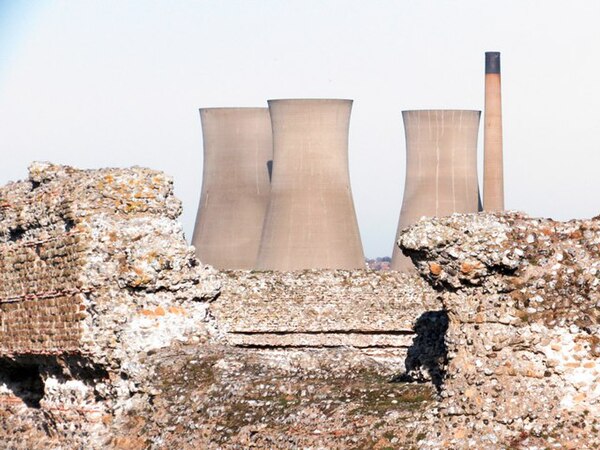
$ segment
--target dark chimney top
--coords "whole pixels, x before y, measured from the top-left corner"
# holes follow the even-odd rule
[[[485,74],[500,74],[500,52],[485,52]]]

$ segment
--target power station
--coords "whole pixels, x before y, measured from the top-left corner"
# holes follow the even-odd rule
[[[485,52],[485,89],[484,164],[483,209],[487,211],[500,211],[504,210],[503,151],[501,96],[501,77],[500,52]]]
[[[365,268],[365,261],[351,192],[348,163],[348,136],[352,101],[335,99],[268,100],[273,132],[273,171],[270,200],[264,224],[257,269],[285,271],[308,269],[356,269]]]
[[[466,110],[415,110],[403,112],[406,142],[406,173],[404,194],[396,237],[396,241],[401,231],[416,222],[423,216],[444,216],[455,212],[468,213],[477,212],[479,208],[479,195],[477,171],[477,143],[480,115],[480,111]],[[398,246],[394,244],[391,266],[391,270],[412,271],[413,265],[409,258],[403,255]]]
[[[200,110],[204,145],[204,161],[201,197],[192,242],[201,261],[221,269],[252,269],[286,271],[310,269],[365,269],[365,262],[349,179],[348,144],[352,99],[281,99],[268,101],[268,108],[208,108]],[[403,110],[406,145],[406,173],[404,193],[396,236],[424,216],[442,216],[454,213],[473,213],[481,210],[477,169],[477,142],[481,111],[475,110]],[[493,211],[504,210],[504,196],[500,52],[485,52],[484,173],[483,180],[483,209]],[[410,272],[415,268],[394,244],[391,270]]]
[[[256,267],[261,234],[270,191],[269,172],[272,156],[272,134],[268,108],[207,108],[200,110],[204,150],[203,177],[201,195],[192,242],[201,261],[220,269],[252,269]]]

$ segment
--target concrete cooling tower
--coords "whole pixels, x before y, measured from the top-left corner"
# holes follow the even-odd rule
[[[479,195],[477,171],[477,142],[480,111],[462,110],[420,110],[416,111],[403,111],[403,116],[406,139],[406,177],[403,200],[396,237],[396,241],[402,229],[413,224],[423,216],[440,216],[449,215],[455,212],[466,213],[477,212],[479,208]],[[411,259],[405,256],[394,243],[391,269],[408,272],[414,269]]]
[[[201,261],[220,269],[254,269],[256,265],[263,223],[268,202],[270,189],[269,168],[272,158],[272,135],[268,108],[208,108],[200,110],[204,145],[204,164],[201,197],[192,242]]]
[[[273,134],[273,171],[270,200],[264,226],[258,263],[258,269],[285,271],[319,268],[344,269],[365,268],[364,256],[351,192],[348,167],[348,143],[349,123],[352,100],[312,99],[269,100]]]
[[[501,96],[501,85],[500,52],[485,52],[485,82],[484,153],[483,204],[484,210],[493,211],[499,211],[504,210],[503,151]]]

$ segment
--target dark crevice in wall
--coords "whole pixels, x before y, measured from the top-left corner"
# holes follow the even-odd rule
[[[64,218],[65,226],[65,231],[68,232],[75,227],[75,223],[73,220]]]
[[[426,382],[431,381],[439,392],[441,391],[448,361],[448,352],[445,339],[449,321],[447,310],[429,311],[422,314],[417,320],[414,327],[416,336],[411,347],[409,347],[405,364],[405,372],[393,378],[394,382]]]
[[[313,335],[317,336],[321,335],[325,336],[333,334],[350,335],[359,335],[376,336],[380,335],[393,336],[409,336],[414,334],[414,331],[404,330],[376,330],[372,331],[366,330],[338,329],[340,330],[332,329],[334,330],[318,331],[313,331],[309,330],[301,331],[234,331],[230,334],[241,335],[309,335]]]
[[[93,386],[102,380],[108,379],[108,372],[101,366],[92,363],[85,358],[78,355],[72,355],[64,357],[33,355],[22,355],[11,358],[0,358],[0,384],[4,383],[9,390],[23,401],[29,408],[40,408],[40,403],[44,395],[44,381],[48,376],[53,375],[63,379],[76,379]]]
[[[18,241],[19,240],[23,237],[25,233],[25,229],[23,227],[19,226],[13,229],[10,229],[9,233],[9,241],[14,242]]]
[[[320,349],[324,348],[331,349],[343,348],[345,349],[350,348],[358,350],[369,349],[396,349],[407,348],[395,345],[379,344],[355,346],[344,344],[324,344],[317,344],[311,345],[307,344],[303,345],[281,344],[232,344],[236,346],[234,347],[252,349],[293,349],[297,350],[308,349]]]
[[[44,394],[44,383],[40,374],[39,366],[35,365],[31,365],[7,364],[0,361],[0,380],[5,383],[15,396],[19,397],[29,408],[39,408],[41,400]]]

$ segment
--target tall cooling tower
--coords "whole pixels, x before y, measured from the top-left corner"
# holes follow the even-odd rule
[[[352,101],[327,99],[299,99],[295,100],[269,100],[273,134],[273,173],[270,200],[264,226],[258,263],[259,269],[287,271],[317,268],[346,269],[365,268],[365,261],[351,192],[348,167],[348,143],[349,123]]]
[[[220,269],[256,269],[260,239],[270,191],[269,168],[272,158],[272,135],[268,108],[208,108],[200,110],[204,145],[204,161],[201,197],[192,242],[201,261]]]
[[[406,139],[406,175],[404,195],[396,237],[396,241],[402,229],[413,224],[423,216],[440,216],[449,215],[455,212],[466,213],[477,212],[479,208],[479,195],[477,171],[477,142],[480,111],[462,110],[420,110],[416,111],[403,111],[403,116]],[[394,244],[391,269],[408,272],[413,270],[412,262]]]
[[[503,150],[501,96],[501,85],[500,52],[485,52],[485,107],[484,124],[484,153],[483,204],[484,210],[495,211],[504,210]]]

